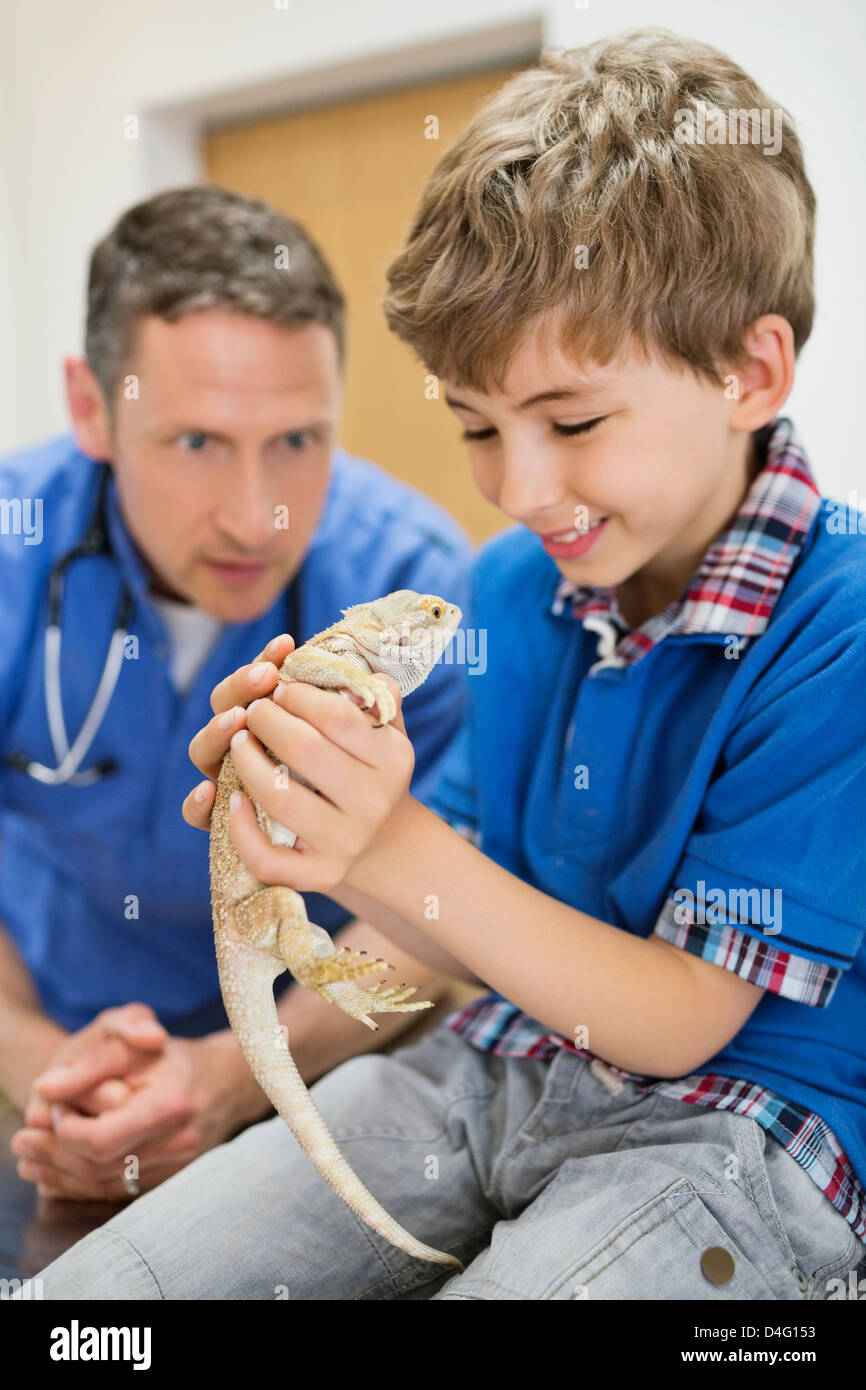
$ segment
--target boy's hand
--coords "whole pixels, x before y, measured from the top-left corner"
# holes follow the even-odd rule
[[[351,864],[368,847],[408,789],[414,767],[414,753],[403,724],[400,689],[390,677],[382,676],[397,701],[397,713],[391,724],[375,728],[372,717],[377,712],[360,710],[360,698],[345,692],[328,691],[300,682],[278,683],[277,667],[294,647],[291,637],[276,638],[251,667],[242,667],[214,689],[211,700],[216,716],[191,740],[189,757],[210,778],[217,778],[223,758],[230,745],[237,774],[271,818],[299,835],[294,848],[274,847],[258,827],[249,798],[239,792],[231,820],[231,838],[245,865],[265,883],[282,883],[302,891],[326,891],[342,882]],[[208,830],[215,792],[212,780],[197,786],[183,802],[183,817],[195,827]],[[307,779],[316,790],[285,777],[264,750],[267,745],[281,762]],[[266,668],[253,683],[250,673],[263,664]]]
[[[295,647],[294,639],[288,634],[282,634],[271,641],[253,662],[241,667],[214,687],[211,696],[211,705],[215,717],[192,739],[188,750],[191,761],[209,778],[216,780],[233,732],[245,724],[246,706],[257,699],[270,694],[278,684],[278,669]],[[208,827],[210,808],[208,808],[207,819],[202,826],[199,817],[189,822],[204,828]]]

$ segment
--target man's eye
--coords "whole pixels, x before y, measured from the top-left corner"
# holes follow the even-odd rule
[[[295,430],[287,432],[281,437],[291,451],[296,451],[302,449],[305,445],[309,443],[312,437],[312,431],[304,429]]]
[[[492,426],[475,432],[467,429],[464,430],[461,437],[463,441],[478,441],[487,439],[493,436],[497,432]]]
[[[185,447],[194,452],[201,451],[208,440],[209,436],[203,432],[197,431],[190,431],[184,433],[179,436],[179,441],[183,446],[185,441],[187,441]]]

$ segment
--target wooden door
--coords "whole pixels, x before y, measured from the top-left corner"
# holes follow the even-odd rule
[[[239,193],[260,198],[299,221],[323,251],[347,299],[346,387],[341,441],[350,452],[371,459],[444,505],[477,542],[511,523],[482,497],[474,485],[458,422],[442,400],[425,398],[425,368],[386,327],[380,304],[385,290],[384,267],[401,245],[426,178],[448,145],[454,141],[484,99],[513,73],[510,67],[385,93],[215,131],[205,139],[207,181]],[[430,115],[438,118],[438,139],[424,138]]]

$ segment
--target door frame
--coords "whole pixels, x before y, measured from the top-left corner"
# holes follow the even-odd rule
[[[204,181],[203,137],[212,130],[322,105],[331,105],[370,94],[414,86],[511,64],[534,63],[544,45],[546,18],[541,11],[517,22],[453,33],[442,39],[361,55],[350,61],[286,71],[266,80],[219,90],[188,101],[150,108],[140,126],[144,198],[164,189]]]

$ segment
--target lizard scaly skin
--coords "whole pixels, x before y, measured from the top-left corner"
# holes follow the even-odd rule
[[[391,967],[362,953],[336,949],[328,933],[308,920],[303,897],[289,887],[263,885],[241,862],[229,836],[229,797],[241,785],[229,751],[223,759],[211,821],[210,870],[215,942],[221,989],[229,1021],[253,1075],[322,1177],[360,1218],[392,1244],[419,1259],[464,1268],[456,1257],[420,1242],[395,1221],[370,1194],[339,1151],[288,1050],[286,1031],[280,1026],[273,997],[273,981],[288,968],[296,979],[375,1031],[369,1012],[412,1011],[432,1007],[430,1001],[406,1002],[418,987],[355,984],[356,978]],[[400,589],[380,599],[343,610],[343,619],[309,639],[286,658],[279,672],[281,682],[297,680],[361,696],[364,709],[378,704],[381,724],[391,723],[397,703],[379,673],[392,675],[403,695],[413,692],[426,679],[460,622],[461,610],[436,596]],[[293,845],[297,836],[271,819],[253,799],[259,825],[274,844]],[[289,775],[310,786],[304,778],[293,772]]]

